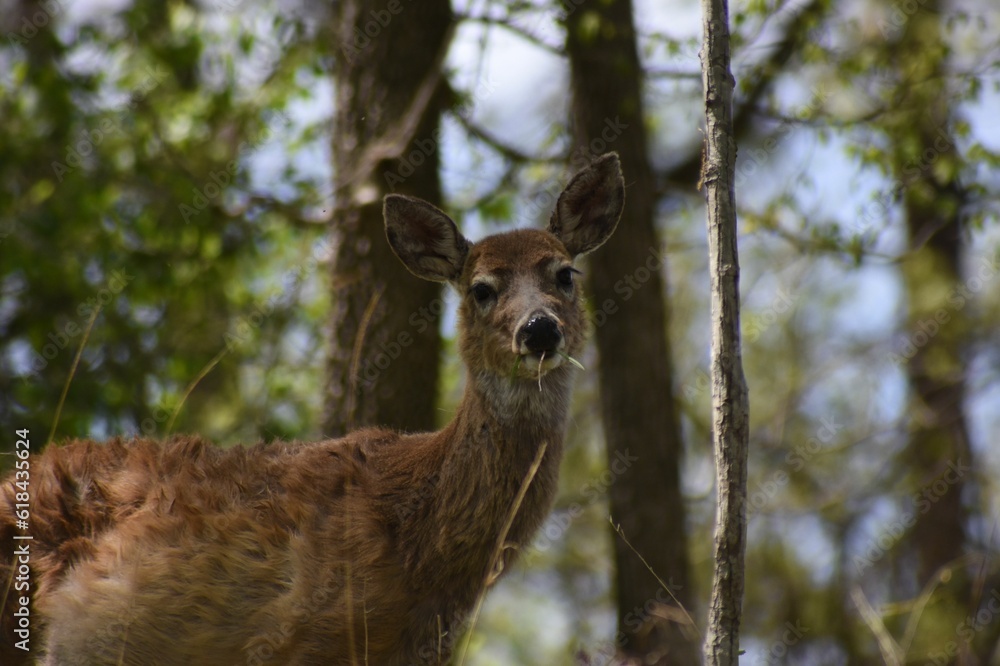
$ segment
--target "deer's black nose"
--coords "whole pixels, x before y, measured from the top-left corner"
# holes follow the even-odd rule
[[[519,342],[524,344],[531,353],[541,354],[554,352],[563,338],[558,325],[551,317],[543,315],[537,315],[530,318],[518,332]]]

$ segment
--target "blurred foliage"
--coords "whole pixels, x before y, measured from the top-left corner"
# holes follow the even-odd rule
[[[288,189],[299,177],[290,161],[281,177],[283,188],[255,184],[248,167],[264,151],[292,151],[298,137],[288,110],[312,93],[311,80],[321,74],[315,39],[305,34],[304,17],[223,13],[182,2],[136,2],[113,14],[66,16],[60,3],[27,4],[5,18],[4,32],[16,34],[1,45],[0,197],[2,273],[0,419],[4,431],[27,426],[37,447],[45,443],[83,338],[88,338],[61,410],[56,437],[134,433],[162,436],[171,431],[195,431],[224,440],[285,437],[307,433],[317,402],[314,366],[322,348],[323,272],[307,262],[323,231],[307,215],[317,190]]]
[[[55,438],[197,431],[224,443],[316,435],[327,302],[324,223],[330,197],[328,156],[331,45],[325,10],[311,3],[133,1],[114,11],[67,10],[70,3],[15,4],[0,21],[0,433],[30,427],[35,448],[43,446],[60,409]],[[741,204],[744,355],[752,405],[748,571],[744,645],[747,664],[881,664],[878,641],[856,608],[859,589],[898,641],[922,591],[901,585],[891,572],[908,556],[906,539],[890,539],[871,569],[856,564],[901,516],[914,509],[911,497],[932,479],[912,479],[897,461],[914,425],[905,419],[909,386],[898,358],[912,341],[899,266],[907,251],[897,167],[922,160],[928,146],[908,145],[891,121],[908,87],[921,85],[919,63],[898,61],[892,39],[922,2],[824,2],[804,47],[779,72],[756,69],[798,3],[756,0],[733,3],[737,80],[767,76],[767,94],[748,110],[754,120],[741,142],[736,186]],[[468,103],[444,122],[443,177],[451,208],[473,237],[516,224],[540,224],[562,185],[568,154],[558,15],[570,5],[489,2],[459,7],[464,20],[449,68],[450,84]],[[701,149],[698,20],[691,3],[641,4],[640,49],[649,72],[648,96],[656,166],[662,175],[662,238],[669,262],[671,330],[687,448],[684,474],[698,598],[707,596],[714,493],[708,434],[707,269],[700,193],[671,186],[672,168]],[[603,441],[599,441],[594,377],[581,376],[557,507],[523,564],[491,596],[472,642],[474,664],[605,663],[614,639]],[[994,125],[1000,98],[1000,11],[991,3],[965,0],[940,15],[955,158],[924,166],[958,173],[966,190],[965,287],[980,270],[1000,263],[1000,141]],[[1000,290],[995,269],[964,300],[966,409],[972,428],[978,497],[970,500],[970,555],[991,576],[996,570],[1000,413]],[[441,421],[452,412],[461,386],[461,369],[448,350]],[[936,648],[906,654],[906,663],[927,663]],[[965,634],[942,624],[940,634],[961,640]],[[511,44],[521,51],[511,75]],[[933,599],[921,611],[935,618]],[[591,349],[583,365],[597,367]],[[685,20],[663,21],[666,10]],[[990,631],[970,633],[979,644]]]

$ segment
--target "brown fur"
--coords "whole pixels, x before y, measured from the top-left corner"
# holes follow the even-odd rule
[[[406,435],[379,429],[360,430],[338,440],[219,449],[196,437],[177,437],[165,442],[116,439],[100,445],[83,439],[48,448],[30,462],[31,654],[13,648],[17,591],[12,586],[18,564],[10,559],[15,536],[15,480],[9,476],[0,486],[0,580],[6,581],[0,660],[4,664],[164,664],[434,664],[446,660],[466,614],[485,587],[499,534],[541,443],[548,448],[504,543],[505,567],[518,548],[527,544],[550,508],[556,486],[571,385],[571,367],[558,355],[526,354],[517,337],[527,318],[541,312],[558,322],[563,353],[579,354],[586,329],[579,288],[560,285],[554,275],[577,255],[603,243],[617,224],[621,198],[592,220],[557,220],[559,208],[580,209],[572,187],[590,197],[603,188],[618,196],[622,181],[616,156],[607,156],[577,176],[564,193],[550,228],[561,232],[517,231],[469,244],[444,214],[425,203],[399,197],[386,200],[388,237],[407,266],[425,278],[450,280],[462,296],[459,345],[470,377],[455,419],[440,432]],[[490,303],[477,302],[469,288],[477,282],[487,281],[497,293]],[[523,357],[515,377],[510,376],[517,356]]]

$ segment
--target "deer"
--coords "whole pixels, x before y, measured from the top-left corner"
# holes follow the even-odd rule
[[[624,207],[624,183],[618,156],[609,152],[576,174],[557,198],[546,229],[517,229],[470,242],[443,211],[420,199],[389,193],[383,203],[386,239],[399,259],[416,277],[450,284],[459,294],[458,349],[467,371],[464,393],[452,420],[440,432],[402,433],[376,427],[317,442],[275,442],[220,448],[197,436],[178,435],[164,441],[120,437],[104,442],[76,439],[31,455],[27,530],[16,518],[24,507],[13,472],[0,483],[1,663],[71,665],[311,664],[405,666],[447,662],[473,608],[530,543],[554,503],[576,365],[588,328],[575,259],[600,247],[614,232]]]

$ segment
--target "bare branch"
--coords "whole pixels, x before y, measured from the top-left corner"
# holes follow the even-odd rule
[[[563,164],[567,160],[567,155],[548,156],[530,155],[504,142],[473,122],[470,118],[465,115],[456,113],[452,115],[466,131],[470,136],[488,145],[505,158],[510,161],[521,164],[526,163],[543,163],[547,162]]]
[[[504,29],[520,37],[529,43],[547,52],[561,57],[565,55],[564,51],[558,47],[547,43],[542,38],[515,24],[507,18],[480,16],[459,13],[455,15],[458,20],[480,23],[490,26],[496,26]]]

